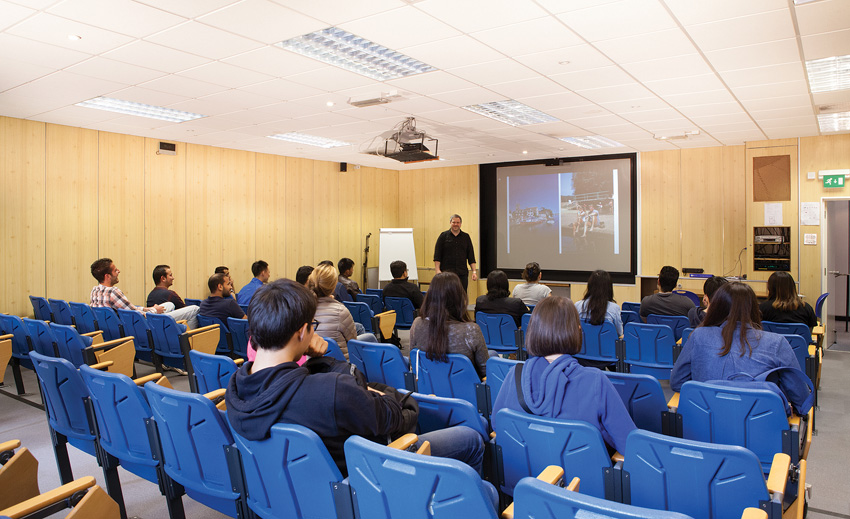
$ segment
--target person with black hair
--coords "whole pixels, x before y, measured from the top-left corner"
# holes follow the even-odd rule
[[[310,275],[314,269],[314,267],[307,265],[298,268],[295,279],[297,282],[305,286]]]
[[[348,476],[344,452],[344,441],[352,435],[358,435],[380,444],[415,430],[418,413],[415,401],[386,386],[367,386],[364,377],[352,373],[350,365],[324,356],[328,345],[314,330],[319,324],[314,320],[317,304],[316,296],[306,287],[292,280],[280,279],[258,289],[250,304],[252,345],[256,348],[256,360],[244,363],[230,379],[225,396],[228,421],[237,433],[249,440],[256,441],[268,438],[273,425],[277,423],[293,423],[309,428],[319,436],[343,475]],[[468,464],[480,473],[484,448],[481,436],[470,427],[458,426],[419,435],[417,447],[426,441],[430,442],[432,455],[457,459]],[[303,356],[311,357],[302,367],[296,363]]]
[[[664,266],[660,271],[657,284],[659,292],[643,298],[640,305],[640,316],[645,320],[648,315],[652,314],[674,316],[676,315],[687,316],[690,309],[696,305],[687,297],[673,292],[677,285],[679,277],[679,271],[675,267],[669,266]]]
[[[492,270],[487,278],[487,294],[480,296],[476,299],[475,312],[481,312],[489,314],[506,314],[512,316],[518,328],[521,324],[522,316],[529,312],[528,308],[522,300],[513,297],[509,297],[509,285],[507,275],[502,270]]]
[[[173,304],[175,309],[179,309],[185,307],[186,305],[182,298],[170,288],[173,285],[174,279],[170,266],[162,264],[155,267],[152,275],[155,286],[148,295],[146,302],[147,306],[169,302]]]
[[[237,303],[241,305],[248,305],[257,289],[269,281],[270,277],[270,273],[269,264],[261,259],[252,264],[251,268],[253,277],[251,281],[240,290],[237,297]]]
[[[527,305],[536,305],[542,299],[550,295],[551,289],[547,286],[539,283],[542,277],[542,273],[538,262],[529,262],[522,272],[522,277],[526,282],[515,286],[512,292],[512,297],[521,299]]]
[[[384,287],[383,292],[384,297],[397,297],[406,298],[410,300],[416,310],[420,310],[424,297],[418,285],[408,281],[408,271],[406,263],[400,260],[395,260],[390,265],[390,271],[393,279],[389,284]]]
[[[595,270],[589,277],[583,299],[574,303],[581,319],[593,325],[600,325],[605,321],[611,322],[617,331],[618,336],[623,336],[623,327],[620,308],[613,297],[613,284],[610,274],[603,270]]]
[[[356,295],[361,292],[358,283],[351,278],[354,268],[354,261],[349,258],[343,258],[338,261],[337,267],[339,272],[338,279],[338,283],[335,289],[334,296],[339,302],[348,301],[352,302],[356,300]]]
[[[228,317],[233,317],[239,319],[246,319],[246,314],[231,296],[232,286],[232,281],[229,276],[223,273],[216,273],[211,276],[208,281],[208,287],[210,291],[210,296],[201,302],[199,315],[216,318],[226,325]]]
[[[801,299],[797,292],[795,281],[790,273],[779,271],[773,273],[768,279],[767,285],[768,291],[768,300],[761,303],[759,307],[762,315],[762,320],[783,323],[804,323],[811,329],[817,325],[817,318],[812,307]]]
[[[688,313],[689,324],[692,328],[696,328],[704,319],[712,297],[718,288],[724,284],[729,283],[725,277],[712,276],[704,282],[703,293],[702,306],[696,306],[690,309]]]
[[[470,359],[479,377],[484,378],[486,374],[486,365],[489,355],[480,327],[467,316],[467,295],[457,275],[452,272],[442,272],[433,278],[420,310],[420,316],[415,319],[410,330],[410,348],[422,350],[430,360],[446,361],[449,353],[463,354]]]
[[[472,281],[478,281],[476,260],[470,235],[461,230],[462,218],[457,214],[453,214],[450,218],[450,229],[441,233],[436,241],[433,259],[436,273],[447,272],[452,272],[457,275],[465,292],[467,291],[469,277],[468,262],[471,273]]]

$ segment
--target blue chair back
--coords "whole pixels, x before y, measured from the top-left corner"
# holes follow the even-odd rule
[[[247,360],[247,352],[249,336],[248,331],[248,320],[228,317],[227,322],[228,329],[230,330],[233,347],[233,353],[237,356]]]
[[[248,314],[249,304],[239,304],[239,306],[247,317]]]
[[[694,328],[689,327],[682,330],[681,343],[683,347],[687,342],[689,338],[691,333],[693,332]]]
[[[367,293],[360,293],[355,296],[357,302],[362,302],[367,304],[372,312],[376,314],[380,313],[384,311],[384,306],[382,298],[382,295],[379,295]],[[372,290],[371,288],[366,290]]]
[[[71,362],[77,368],[87,363],[83,352],[87,347],[91,346],[93,341],[90,337],[80,335],[74,327],[66,325],[62,325],[54,323],[50,323],[50,329],[55,339],[58,348],[59,356]]]
[[[790,429],[782,399],[777,393],[766,389],[746,388],[690,381],[684,384],[681,389],[678,412],[682,417],[683,438],[721,444],[736,445],[747,448],[757,456],[762,465],[764,472],[768,472],[775,453],[784,452],[792,457],[792,464],[799,460],[799,452],[788,452],[783,447],[783,432]]]
[[[79,372],[90,393],[98,425],[99,443],[107,452],[120,460],[121,466],[148,481],[157,482],[156,467],[158,462],[154,460],[146,427],[145,420],[152,418],[152,412],[142,389],[130,378],[122,374],[106,372],[82,365]]]
[[[145,316],[142,312],[135,310],[118,309],[116,310],[126,336],[133,336],[136,355],[139,360],[152,361],[152,334]]]
[[[185,368],[185,363],[184,355],[181,349],[180,340],[180,335],[185,332],[185,325],[179,325],[169,314],[161,314],[149,313],[146,318],[152,333],[154,352],[161,358],[162,362],[168,365],[180,368]]]
[[[624,326],[625,354],[625,363],[629,365],[630,372],[650,375],[661,380],[668,380],[673,366],[673,349],[675,342],[673,333],[669,326],[652,324],[630,323]]]
[[[668,411],[663,390],[658,380],[650,375],[629,373],[620,373],[605,371],[606,375],[616,390],[635,424],[638,428],[662,434],[662,414]]]
[[[638,313],[633,311],[625,310],[621,310],[621,320],[624,325],[630,322],[643,323]]]
[[[807,373],[806,360],[809,356],[808,348],[810,344],[804,338],[796,334],[786,334],[782,336],[789,342],[802,371]]]
[[[349,484],[357,497],[356,504],[361,518],[388,518],[434,519],[470,517],[497,519],[496,507],[477,473],[468,465],[453,459],[420,455],[387,447],[357,436],[351,436],[345,443],[345,455],[349,473]]]
[[[528,325],[529,325],[531,318],[532,313],[527,313],[522,315],[521,322],[521,329],[524,335],[527,334]]]
[[[343,362],[347,362],[344,354],[338,344],[335,340],[331,338],[326,337],[324,338],[328,345],[327,350],[324,356],[328,356]]]
[[[269,438],[258,441],[248,440],[230,429],[241,456],[246,484],[247,504],[259,517],[280,519],[300,517],[323,518],[353,517],[336,512],[334,487],[347,490],[347,486],[339,470],[316,432],[299,425],[278,423],[271,427]]]
[[[647,324],[656,324],[669,326],[673,332],[675,341],[681,339],[683,330],[690,326],[689,319],[685,316],[670,316],[654,314],[647,315]]]
[[[29,335],[32,342],[33,350],[43,355],[50,357],[60,357],[58,341],[55,336],[49,325],[46,321],[35,319],[24,318],[22,320],[27,329]]]
[[[486,363],[486,379],[485,384],[489,387],[490,399],[490,409],[494,409],[494,404],[504,382],[509,370],[517,364],[523,361],[508,359],[500,357],[490,357]]]
[[[48,301],[45,297],[29,296],[34,312],[34,316],[36,320],[49,321],[53,322],[54,318]]]
[[[628,436],[623,469],[630,474],[631,505],[654,509],[680,512],[699,519],[740,517],[746,507],[757,507],[760,500],[767,501],[769,497],[760,463],[751,451],[737,446],[719,445],[665,436],[646,431],[636,430]]]
[[[233,439],[224,413],[218,410],[211,400],[199,394],[177,391],[148,382],[144,387],[156,425],[163,455],[162,461],[165,472],[185,489],[187,495],[200,502],[231,517],[235,517],[240,507],[240,494],[233,489],[224,448],[233,446]]]
[[[512,495],[515,486],[523,477],[534,477],[549,465],[560,465],[565,471],[565,481],[569,482],[574,477],[580,477],[582,493],[605,499],[604,469],[612,467],[612,463],[600,431],[586,422],[536,416],[504,408],[496,412],[492,420],[497,444],[501,450],[504,481],[500,482],[502,492]]]
[[[802,323],[781,323],[769,321],[762,321],[762,327],[764,331],[766,331],[783,335],[789,335],[796,334],[806,339],[807,343],[811,341],[811,332],[808,326]]]
[[[60,299],[52,299],[48,299],[54,323],[66,325],[76,325],[69,303]]]
[[[474,406],[465,400],[454,398],[442,397],[413,392],[412,396],[417,402],[419,409],[417,434],[422,434],[455,426],[467,426],[479,433],[485,443],[489,441],[488,426],[486,419],[479,414]]]
[[[629,311],[637,313],[639,316],[640,312],[640,302],[623,302],[621,306],[623,311]]]
[[[12,334],[12,356],[24,362],[27,368],[32,369],[32,365],[29,359],[30,346],[29,345],[29,331],[20,316],[0,314],[0,331],[4,334]]]
[[[98,330],[98,327],[94,313],[89,305],[83,303],[69,302],[69,305],[77,327],[81,333],[90,333]]]
[[[85,401],[90,395],[88,389],[75,366],[65,359],[46,356],[36,352],[31,352],[30,356],[40,383],[49,424],[51,428],[67,437],[72,444],[90,454],[95,455],[94,447],[95,433],[86,411]]]
[[[695,306],[699,307],[701,303],[701,298],[693,292],[686,290],[681,289],[679,290],[673,290],[673,293],[684,296],[691,300]]]
[[[374,295],[378,296],[379,298],[383,299],[383,289],[366,288],[364,291],[365,294]]]
[[[231,377],[238,369],[234,361],[229,357],[222,355],[212,355],[193,350],[189,350],[189,356],[196,382],[197,393],[204,394],[215,390],[226,388]]]
[[[827,293],[822,293],[818,298],[814,309],[817,318],[821,320],[822,314],[822,308],[826,298],[831,294]]]
[[[507,314],[490,314],[482,312],[475,312],[476,322],[481,329],[488,349],[491,349],[501,353],[510,353],[516,350],[515,334],[517,327],[513,317]]]
[[[537,305],[526,305],[528,309],[528,314],[533,313],[533,311],[536,306]]]
[[[356,366],[366,377],[369,382],[379,382],[398,389],[405,389],[407,385],[405,379],[405,375],[409,370],[398,347],[388,343],[376,343],[353,340],[349,340],[347,343],[350,362]]]
[[[122,338],[125,334],[123,327],[117,314],[112,308],[106,307],[90,307],[94,315],[98,329],[103,330],[103,337],[105,341],[110,341]]]
[[[200,307],[201,303],[201,300],[199,299],[186,298],[185,300],[184,298],[184,303],[188,306],[196,306]]]
[[[398,329],[409,329],[412,325],[414,318],[415,309],[411,301],[406,298],[388,297],[383,299],[388,310],[394,310],[396,313],[396,323],[395,327]]]
[[[617,343],[619,336],[613,323],[604,320],[601,325],[593,325],[586,321],[582,320],[581,325],[583,336],[581,351],[574,356],[582,359],[614,363],[618,362],[617,353]]]
[[[589,496],[575,492],[529,477],[520,481],[514,489],[514,519],[579,519],[583,518],[638,519],[690,519],[685,514],[648,509]]]
[[[428,359],[426,353],[414,348],[410,353],[411,367],[417,375],[418,386],[418,392],[426,394],[432,394],[445,397],[460,398],[469,402],[478,408],[475,386],[481,382],[470,359],[460,354],[448,354],[446,362]]]
[[[231,353],[232,347],[232,342],[230,330],[221,320],[216,317],[206,316],[199,314],[197,316],[199,328],[211,325],[218,324],[220,328],[219,341],[216,351],[217,354],[228,355]]]
[[[348,309],[351,314],[354,321],[360,323],[364,327],[366,332],[373,333],[372,319],[374,315],[370,309],[368,304],[364,302],[359,302],[343,301],[343,305]]]

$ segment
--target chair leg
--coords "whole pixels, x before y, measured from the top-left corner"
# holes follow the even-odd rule
[[[117,470],[119,463],[118,459],[114,457],[105,451],[98,445],[95,446],[99,464],[101,465],[103,472],[106,490],[109,495],[118,505],[121,519],[127,519],[126,509],[123,495],[123,491],[121,487],[119,475]]]
[[[61,484],[68,484],[74,480],[69,458],[67,447],[67,437],[50,428],[51,440],[59,474]]]
[[[21,370],[20,363],[20,359],[13,357],[11,361],[12,370],[17,392],[18,395],[24,395],[25,393],[24,383],[23,383]]]

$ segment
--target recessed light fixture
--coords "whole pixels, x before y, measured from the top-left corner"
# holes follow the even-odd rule
[[[827,132],[850,131],[850,112],[840,112],[836,113],[820,114],[817,116],[819,127],[821,132]]]
[[[73,41],[77,41],[82,39],[82,37],[78,35],[73,34],[69,34],[68,37],[69,40]]]
[[[327,107],[333,107],[335,103],[332,101],[327,101],[326,104]]]
[[[201,118],[206,117],[205,115],[182,111],[156,106],[105,97],[98,97],[75,104],[82,107],[92,108],[124,114],[162,120],[179,123]]]
[[[527,155],[528,153],[528,151],[526,150],[524,150],[523,149],[522,154]]]
[[[837,56],[814,60],[806,61],[806,65],[811,92],[814,93],[842,90],[850,88],[850,55]]]
[[[334,27],[330,27],[325,29],[280,42],[274,45],[365,76],[379,81],[383,81],[436,70],[437,69],[420,61],[348,32]]]
[[[295,132],[288,132],[290,133],[272,135],[268,136],[270,138],[328,149],[329,148],[348,146],[352,144],[346,142],[322,137]]]
[[[794,0],[794,4],[797,5],[801,5],[817,1],[820,1],[818,0]]]
[[[551,122],[556,122],[558,119],[531,107],[514,100],[507,100],[481,104],[464,106],[461,108],[496,120],[512,126],[519,126]]]
[[[559,61],[558,64],[564,66],[569,65],[571,62],[568,60],[561,60],[563,61]]]
[[[622,144],[607,138],[600,136],[586,136],[584,137],[568,137],[560,138],[560,140],[585,149],[596,149],[614,147],[623,147]]]

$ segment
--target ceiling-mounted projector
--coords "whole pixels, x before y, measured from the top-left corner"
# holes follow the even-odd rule
[[[419,162],[439,159],[437,153],[438,139],[429,136],[423,131],[417,130],[415,118],[408,117],[389,131],[373,139],[364,153],[382,156],[406,163]]]

